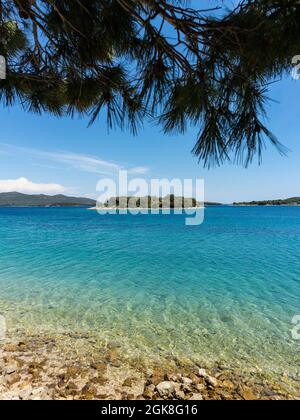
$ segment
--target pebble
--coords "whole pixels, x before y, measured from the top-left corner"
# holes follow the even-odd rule
[[[173,383],[172,382],[164,381],[157,385],[156,388],[159,394],[162,398],[168,398],[172,397],[175,392],[175,387]]]
[[[13,344],[9,344],[7,345],[2,349],[6,352],[16,352],[18,349],[19,348],[15,345]]]
[[[19,398],[22,400],[28,400],[32,393],[32,387],[30,384],[29,386],[25,388],[21,391],[19,393]]]
[[[204,379],[206,379],[206,383],[210,386],[214,388],[218,387],[218,381],[217,379],[210,376],[208,376]]]
[[[13,374],[7,375],[5,378],[6,383],[11,386],[12,385],[13,385],[19,382],[21,379],[20,375],[19,375],[15,373]]]
[[[134,383],[134,379],[132,378],[128,378],[124,381],[123,386],[124,387],[132,387],[133,383]]]
[[[181,390],[187,394],[192,393],[192,387],[189,385],[184,384],[181,386]]]
[[[185,393],[181,390],[176,390],[175,395],[178,400],[185,400]]]
[[[152,384],[156,386],[162,382],[163,382],[165,378],[165,372],[159,369],[155,369],[150,379]]]
[[[195,393],[195,395],[194,393],[190,399],[189,397],[190,402],[191,400],[196,401],[202,401],[203,399],[202,395],[199,393]]]
[[[236,387],[233,383],[232,381],[228,380],[224,380],[222,384],[222,387],[232,390]]]
[[[203,378],[206,378],[208,375],[205,369],[199,369],[198,375]]]
[[[183,378],[182,376],[181,381],[184,385],[191,385],[193,382],[190,378],[184,377]]]
[[[168,378],[168,380],[172,382],[180,382],[182,377],[182,375],[180,374],[173,374],[175,373],[168,375],[169,380]]]
[[[10,364],[12,365],[7,366],[5,370],[5,372],[6,374],[10,375],[17,371],[17,365],[15,364]]]
[[[248,401],[255,400],[256,398],[256,397],[253,392],[248,388],[243,389],[240,393],[241,396],[244,400]]]
[[[148,386],[147,386],[144,391],[143,396],[143,398],[151,400],[152,399],[155,392],[156,387],[154,387],[156,386],[152,384]]]

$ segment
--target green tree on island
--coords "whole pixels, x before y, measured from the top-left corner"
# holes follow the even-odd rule
[[[292,57],[300,53],[300,2],[296,0],[240,0],[234,9],[228,10],[222,1],[216,1],[217,8],[205,10],[203,1],[199,0],[199,11],[185,0],[0,0],[0,52],[7,60],[7,79],[0,81],[0,101],[7,107],[18,101],[27,111],[48,112],[58,116],[80,114],[89,115],[91,124],[106,113],[108,127],[130,128],[135,134],[145,119],[156,120],[166,132],[183,132],[191,125],[198,127],[199,131],[193,153],[207,165],[218,164],[231,160],[248,164],[256,154],[260,157],[266,141],[274,144],[283,154],[284,148],[264,123],[269,84],[291,70]]]

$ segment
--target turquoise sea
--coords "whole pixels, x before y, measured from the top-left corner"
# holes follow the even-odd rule
[[[230,366],[267,372],[297,374],[300,368],[300,342],[292,339],[292,318],[300,312],[300,207],[212,207],[205,210],[204,225],[189,227],[184,224],[184,215],[101,215],[86,209],[0,209],[0,313],[6,317],[9,330],[24,329],[31,333],[39,332],[49,334],[75,334],[93,336],[101,343],[117,342],[126,358],[145,358],[152,361],[179,359],[204,362],[208,365],[218,362]]]

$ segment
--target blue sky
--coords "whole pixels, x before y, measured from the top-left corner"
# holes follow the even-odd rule
[[[299,107],[300,81],[286,80],[273,85],[270,95],[276,101],[269,106],[269,125],[279,138],[290,150],[287,157],[280,156],[270,145],[264,154],[263,163],[260,167],[256,162],[246,169],[236,165],[226,165],[216,169],[206,170],[191,153],[196,134],[195,130],[191,130],[184,135],[165,136],[159,127],[147,123],[136,138],[127,133],[119,130],[108,132],[104,121],[97,121],[94,126],[88,128],[88,119],[55,118],[48,115],[39,116],[26,113],[17,106],[10,109],[1,109],[0,122],[1,126],[0,139],[0,190],[4,191],[7,186],[7,180],[18,180],[23,177],[34,184],[29,185],[25,182],[11,183],[12,188],[18,185],[26,191],[51,193],[62,192],[69,194],[95,196],[97,180],[109,176],[115,177],[119,169],[128,169],[132,175],[141,176],[147,178],[204,178],[206,199],[227,202],[237,200],[268,199],[300,195],[299,187],[300,183],[300,152],[299,131],[300,111]]]
[[[136,138],[129,133],[118,130],[108,133],[104,120],[97,121],[94,126],[88,128],[88,119],[57,118],[47,115],[40,116],[26,113],[18,106],[0,111],[0,192],[10,189],[38,193],[42,192],[49,193],[63,192],[69,195],[83,195],[95,197],[97,181],[104,177],[115,177],[119,169],[128,169],[132,176],[141,176],[147,179],[156,178],[205,178],[205,200],[228,202],[236,200],[268,199],[295,196],[300,196],[300,151],[299,132],[300,110],[299,106],[300,88],[300,81],[294,81],[291,77],[272,86],[269,96],[276,101],[269,106],[269,126],[277,136],[290,150],[287,157],[280,156],[270,145],[264,154],[263,163],[260,167],[255,161],[248,169],[233,165],[227,165],[207,171],[191,153],[196,138],[197,130],[190,130],[184,135],[165,136],[157,126],[147,123]]]

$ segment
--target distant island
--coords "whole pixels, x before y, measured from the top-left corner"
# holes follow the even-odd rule
[[[96,208],[99,209],[163,209],[169,209],[199,208],[203,207],[203,204],[198,202],[195,198],[190,198],[178,197],[174,195],[169,195],[162,198],[153,196],[139,197],[114,197],[110,198],[107,202],[100,204],[98,203]],[[218,206],[222,204],[218,203],[206,202],[204,205],[207,206]]]
[[[233,205],[238,206],[300,206],[300,197],[294,197],[292,198],[285,199],[271,200],[259,201],[243,202],[239,202],[233,203]]]
[[[71,197],[63,195],[56,195],[52,196],[46,195],[29,195],[16,192],[10,192],[8,193],[0,193],[0,207],[87,207],[96,206],[96,201],[91,199],[79,197]]]
[[[104,203],[99,203],[93,199],[82,197],[74,197],[63,195],[31,195],[14,192],[0,193],[0,208],[19,207],[86,207],[94,209],[127,209],[131,208],[135,209],[170,209],[199,208],[203,207],[203,203],[199,203],[195,198],[186,198],[173,195],[168,195],[162,198],[153,196],[141,197],[135,197],[131,196],[123,197],[112,197]],[[300,206],[300,197],[293,197],[286,199],[270,200],[243,202],[234,202],[232,206]],[[223,206],[224,204],[217,202],[205,202],[204,207],[219,206]]]

